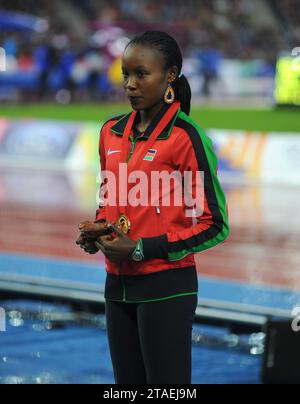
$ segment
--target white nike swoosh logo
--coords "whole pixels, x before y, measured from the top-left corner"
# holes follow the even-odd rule
[[[108,156],[115,153],[120,152],[122,151],[120,150],[111,150],[109,149],[107,153]]]

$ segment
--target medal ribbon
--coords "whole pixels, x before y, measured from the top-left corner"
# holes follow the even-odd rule
[[[145,142],[145,144],[138,153],[135,158],[144,158],[144,157],[148,151],[152,147],[155,142],[157,137],[167,125],[177,112],[180,106],[180,102],[174,102],[162,117],[161,119],[154,129],[149,137]],[[124,130],[122,142],[122,147],[121,158],[120,163],[126,163],[128,156],[128,151],[129,137],[132,130],[133,123],[137,113],[138,112],[134,110],[129,118]],[[126,214],[126,206],[119,205],[119,210],[120,214]],[[118,195],[118,203],[120,199],[120,195]]]

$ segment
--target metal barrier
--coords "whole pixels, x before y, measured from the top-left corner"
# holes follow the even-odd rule
[[[104,285],[99,285],[89,284],[71,281],[55,280],[46,277],[41,278],[29,276],[12,276],[9,274],[1,274],[0,285],[0,298],[28,298],[36,300],[41,300],[68,303],[75,309],[93,312],[103,312],[105,303],[104,292]],[[195,321],[206,324],[227,326],[241,332],[245,331],[250,332],[260,331],[267,321],[273,318],[280,318],[293,321],[292,320],[290,311],[286,310],[245,304],[234,303],[223,301],[204,299],[199,299],[195,315]]]

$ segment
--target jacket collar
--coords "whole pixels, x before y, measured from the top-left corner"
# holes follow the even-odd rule
[[[147,128],[143,136],[139,138],[142,140],[148,139],[150,135],[160,121],[163,117],[167,110],[171,106],[165,103],[161,109],[153,119]],[[111,131],[120,136],[122,136],[126,125],[130,117],[133,112],[124,115],[111,127]],[[180,107],[177,113],[168,123],[162,131],[158,136],[157,139],[164,139],[168,138],[174,125],[177,116],[180,109]]]

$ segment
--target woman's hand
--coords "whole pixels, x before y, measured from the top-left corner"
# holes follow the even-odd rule
[[[96,247],[103,252],[107,259],[113,262],[119,262],[125,259],[129,259],[136,246],[136,242],[132,240],[125,234],[123,232],[116,224],[112,223],[108,223],[107,228],[114,232],[116,236],[113,239],[111,235],[100,236],[95,243]]]
[[[104,236],[102,235],[110,234],[112,230],[107,228],[107,222],[99,223],[94,223],[89,221],[85,221],[80,223],[78,227],[80,231],[80,233],[75,243],[81,247],[84,251],[90,254],[96,254],[100,249],[96,247],[95,242],[99,236]]]
[[[86,252],[90,254],[94,254],[98,252],[99,250],[100,249],[95,246],[95,241],[91,240],[93,239],[87,238],[82,232],[77,239],[76,242],[77,246],[78,245]]]
[[[85,222],[81,222],[78,226],[79,230],[81,233],[85,234],[86,237],[90,239],[95,240],[99,237],[108,234],[110,234],[112,230],[107,228],[107,223],[105,222],[96,223],[89,221],[83,221]]]

